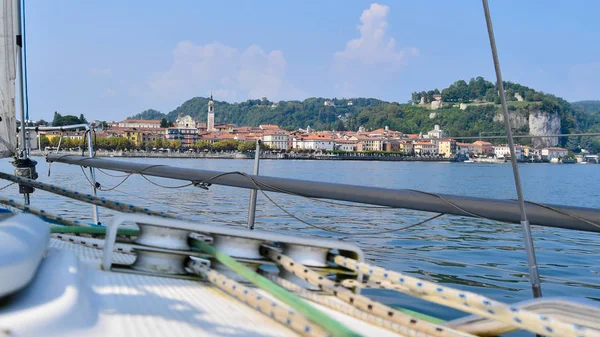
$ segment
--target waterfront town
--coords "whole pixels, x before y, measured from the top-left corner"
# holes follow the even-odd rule
[[[356,131],[323,131],[313,130],[308,126],[304,129],[290,131],[282,129],[277,125],[239,126],[232,124],[215,124],[214,104],[211,97],[207,109],[207,123],[199,123],[189,116],[180,116],[171,126],[165,127],[164,120],[125,120],[118,122],[110,122],[104,127],[96,126],[96,138],[123,141],[118,150],[134,150],[148,152],[159,152],[236,151],[245,152],[253,150],[257,140],[261,140],[265,148],[281,153],[317,153],[335,156],[358,156],[363,157],[389,155],[404,157],[453,161],[505,161],[511,157],[508,145],[494,145],[488,141],[478,140],[468,144],[451,138],[437,125],[427,133],[407,134],[384,127],[376,130],[367,130],[362,126]],[[547,147],[537,148],[517,144],[515,150],[517,160],[523,162],[562,162],[566,163],[583,162],[598,162],[598,156],[585,153],[575,156],[566,149],[558,147]],[[80,131],[40,132],[40,146],[42,137],[48,145],[57,146],[59,138],[66,139],[76,143],[83,141],[84,132]]]

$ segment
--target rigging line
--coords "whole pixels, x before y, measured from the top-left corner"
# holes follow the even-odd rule
[[[188,187],[193,185],[196,183],[192,182],[187,184],[176,186],[168,186],[159,184],[152,181],[143,174],[140,173],[140,176],[150,183],[154,185],[162,188],[171,189],[176,189]]]
[[[182,207],[178,206],[169,205],[169,208],[175,209],[184,212],[194,213],[199,215],[223,222],[225,222],[224,220],[215,216],[209,214],[203,213],[198,213],[195,210]],[[114,189],[114,191],[120,193],[143,200],[148,201],[152,203],[158,203],[158,201],[123,191],[118,189]],[[240,224],[232,224],[232,221],[228,221],[225,223],[238,227],[243,227],[245,228],[247,226]]]
[[[397,209],[396,207],[384,206],[375,206],[359,205],[340,203],[307,196],[280,188],[274,186],[266,183],[257,181],[258,184],[278,192],[290,195],[304,198],[318,202],[328,204],[345,207],[359,208],[374,209]]]
[[[121,178],[126,176],[130,174],[116,175],[114,175],[106,172],[105,170],[98,168],[95,169],[102,173],[108,176],[117,178]]]
[[[17,183],[12,182],[14,183],[10,183],[0,188],[0,191],[5,189]]]
[[[132,175],[131,173],[125,176],[125,178],[123,179],[118,183],[114,186],[110,188],[103,188],[101,184],[98,182],[95,184],[93,182],[87,175],[83,167],[84,166],[80,166],[82,172],[87,181],[89,182],[91,186],[98,189],[98,190],[106,192],[111,191],[117,188],[125,182]],[[99,186],[96,185],[97,183]]]
[[[598,224],[592,221],[587,220],[583,218],[573,214],[569,212],[560,210],[551,206],[531,201],[529,201],[525,200],[525,204],[526,203],[538,206],[547,209],[551,210],[556,212],[576,219],[594,226],[599,227],[600,227],[600,224]]]
[[[470,216],[478,218],[487,219],[486,217],[470,212],[450,201],[446,199],[440,195],[436,193],[417,190],[411,189],[405,189],[405,190],[417,193],[433,196],[438,198],[453,207],[465,213]]]
[[[388,233],[401,231],[409,229],[425,223],[435,219],[444,215],[442,212],[434,216],[428,218],[422,221],[403,227],[394,229],[372,232],[362,232],[358,233],[354,232],[348,232],[329,229],[323,226],[316,225],[308,222],[298,217],[287,210],[281,206],[270,197],[266,193],[257,183],[254,179],[247,174],[240,172],[239,173],[243,176],[250,180],[265,197],[274,205],[289,216],[298,221],[308,226],[321,230],[338,234],[347,235],[359,236],[360,235],[375,235]]]
[[[492,270],[529,276],[529,272],[524,272],[508,269],[496,267],[477,264],[473,264],[465,262],[444,259],[433,257],[426,256],[421,254],[407,253],[394,251],[393,255],[394,254],[409,256],[418,259],[425,260],[425,262],[430,262],[437,261],[446,263],[457,264],[472,267],[479,267],[479,268]],[[593,283],[582,281],[568,279],[559,277],[551,276],[540,276],[545,279],[560,281],[567,283],[576,283],[600,288],[600,284]],[[409,259],[412,260],[417,260],[415,259]]]
[[[497,48],[488,4],[488,0],[482,0],[483,9],[488,33],[494,66],[497,79],[497,87],[501,102],[507,139],[511,155],[511,163],[516,191],[519,203],[524,244],[527,255],[527,259],[530,273],[530,281],[534,298],[542,297],[542,289],[538,270],[534,245],[529,222],[525,205],[518,165],[516,159],[516,153],[510,120],[510,115],[508,111]]]
[[[196,182],[198,184],[205,184],[209,183],[213,180],[223,176],[235,174],[240,175],[250,180],[261,193],[265,193],[260,187],[260,185],[279,192],[309,199],[320,202],[349,207],[362,207],[359,205],[349,205],[322,200],[306,196],[273,186],[269,184],[258,181],[243,172],[237,171],[226,172],[220,173],[206,179]],[[436,193],[410,189],[405,189],[405,190],[436,197],[443,201],[449,205],[472,217],[496,221],[484,216],[471,212],[448,200],[442,196]],[[589,221],[567,212],[559,210],[550,206],[529,201],[525,201],[528,203],[534,204],[556,212],[593,225],[598,226],[598,224]],[[143,169],[132,173],[140,173],[154,167],[165,166],[163,165],[149,165]],[[380,208],[399,209],[395,207],[390,207],[364,206],[371,208]],[[77,161],[76,163],[89,159],[90,158],[84,158]]]

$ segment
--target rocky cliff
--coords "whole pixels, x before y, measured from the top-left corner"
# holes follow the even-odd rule
[[[513,129],[521,129],[528,128],[529,135],[540,136],[556,134],[561,134],[561,117],[556,113],[552,113],[544,112],[539,110],[527,111],[515,110],[517,111],[510,111],[511,125]],[[532,145],[535,147],[557,146],[559,141],[557,137],[545,137],[541,138],[532,138]],[[494,117],[494,121],[502,123],[504,122],[504,115],[499,111]]]
[[[529,113],[529,134],[532,135],[539,136],[557,134],[561,134],[561,117],[556,113],[550,113],[538,111],[534,111]],[[545,137],[541,138],[533,138],[532,143],[534,147],[545,146],[557,146],[559,141],[557,137]]]

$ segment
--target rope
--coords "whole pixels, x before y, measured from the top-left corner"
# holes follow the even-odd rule
[[[267,298],[231,279],[215,271],[210,269],[205,265],[196,260],[190,260],[186,266],[197,274],[206,278],[209,282],[223,291],[243,302],[249,306],[268,316],[287,327],[304,336],[331,336],[327,332],[318,326],[312,323],[305,317],[296,313],[294,310],[290,310]]]
[[[417,319],[395,309],[372,300],[362,295],[356,294],[343,287],[335,285],[335,282],[324,277],[303,265],[269,247],[262,246],[261,252],[289,272],[312,284],[346,302],[351,304],[361,310],[405,327],[405,335],[419,335],[424,334],[428,336],[444,337],[451,336],[459,336],[463,337],[472,335],[447,328],[442,326]]]
[[[360,310],[353,306],[332,298],[331,296],[326,296],[320,295],[313,291],[308,290],[294,283],[267,272],[264,276],[290,291],[293,291],[303,298],[325,306],[352,317],[389,330],[402,335],[408,335],[409,331],[406,331],[405,327],[396,323],[383,319],[378,316]],[[433,322],[437,324],[442,322]]]
[[[130,175],[130,173],[122,175],[116,175],[110,174],[103,170],[104,169],[96,168],[96,170],[108,176],[112,177],[121,178],[119,177],[124,177]]]
[[[285,290],[262,276],[256,273],[237,261],[206,243],[193,239],[190,244],[204,252],[211,255],[218,261],[229,268],[237,274],[245,278],[258,287],[268,292],[300,313],[305,316],[311,321],[320,326],[334,336],[360,336],[343,325],[322,313]]]
[[[0,190],[3,190],[15,184],[16,183],[10,183],[0,188]]]
[[[84,238],[75,236],[59,234],[51,234],[51,237],[63,241],[68,242],[72,244],[82,245],[91,248],[101,250],[104,248],[104,240],[91,240],[88,238]],[[114,247],[114,251],[119,253],[130,254],[135,254],[134,249],[127,245],[117,243]]]
[[[367,274],[371,278],[376,278],[394,285],[399,285],[406,288],[413,295],[460,310],[499,321],[545,336],[577,337],[584,336],[591,336],[600,337],[600,331],[587,330],[580,326],[562,322],[530,311],[519,309],[477,294],[458,290],[396,272],[391,271],[337,255],[332,259],[335,263],[346,268]]]
[[[40,209],[27,205],[18,202],[13,199],[3,198],[5,197],[0,197],[0,204],[6,205],[22,211],[36,215],[47,221],[52,223],[56,223],[67,226],[82,226],[89,225],[83,222],[76,220],[72,220],[63,218],[59,216],[49,213],[42,209]]]
[[[75,226],[71,226],[67,227],[63,226],[51,226],[51,233],[74,234],[106,234],[106,227],[95,227]],[[140,232],[136,229],[122,228],[117,228],[117,235],[132,236],[139,236]]]
[[[162,188],[171,189],[177,189],[181,188],[188,187],[195,184],[194,182],[178,186],[169,186],[161,185],[152,181],[142,174],[140,174],[144,179],[154,185]]]
[[[237,225],[230,220],[225,221],[221,218],[205,213],[201,213],[196,209],[191,209],[173,205],[169,205],[169,208],[189,213],[195,213],[214,220],[217,221],[227,223],[228,226],[231,226],[247,228],[246,222],[245,221],[242,223],[238,221]],[[114,191],[129,196],[154,203],[158,203],[158,201],[123,191],[118,189],[114,189]]]
[[[442,216],[444,214],[438,214],[434,216],[414,224],[399,228],[380,231],[370,232],[363,232],[359,233],[353,232],[348,232],[330,229],[325,227],[316,225],[308,222],[298,217],[281,206],[270,197],[266,193],[261,187],[261,184],[249,175],[243,172],[239,172],[227,172],[238,174],[248,179],[255,185],[256,189],[260,191],[271,203],[279,209],[292,218],[308,226],[324,231],[345,235],[352,235],[356,236],[363,235],[375,235],[388,233],[402,231],[420,225],[437,218]],[[216,179],[217,176],[215,176],[201,182],[205,183],[210,180]],[[225,174],[221,174],[220,176]]]
[[[134,213],[140,213],[148,215],[177,219],[178,217],[169,213],[163,212],[153,211],[147,208],[142,208],[131,204],[108,200],[105,198],[97,197],[90,194],[84,194],[41,182],[30,179],[19,177],[2,172],[0,172],[0,178],[24,185],[40,189],[52,193],[91,204],[111,209],[116,211]]]

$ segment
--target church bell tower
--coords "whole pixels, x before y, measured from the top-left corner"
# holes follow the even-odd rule
[[[212,95],[212,93],[209,101],[208,104],[208,108],[207,127],[207,131],[210,132],[216,131],[214,127],[214,103]]]

